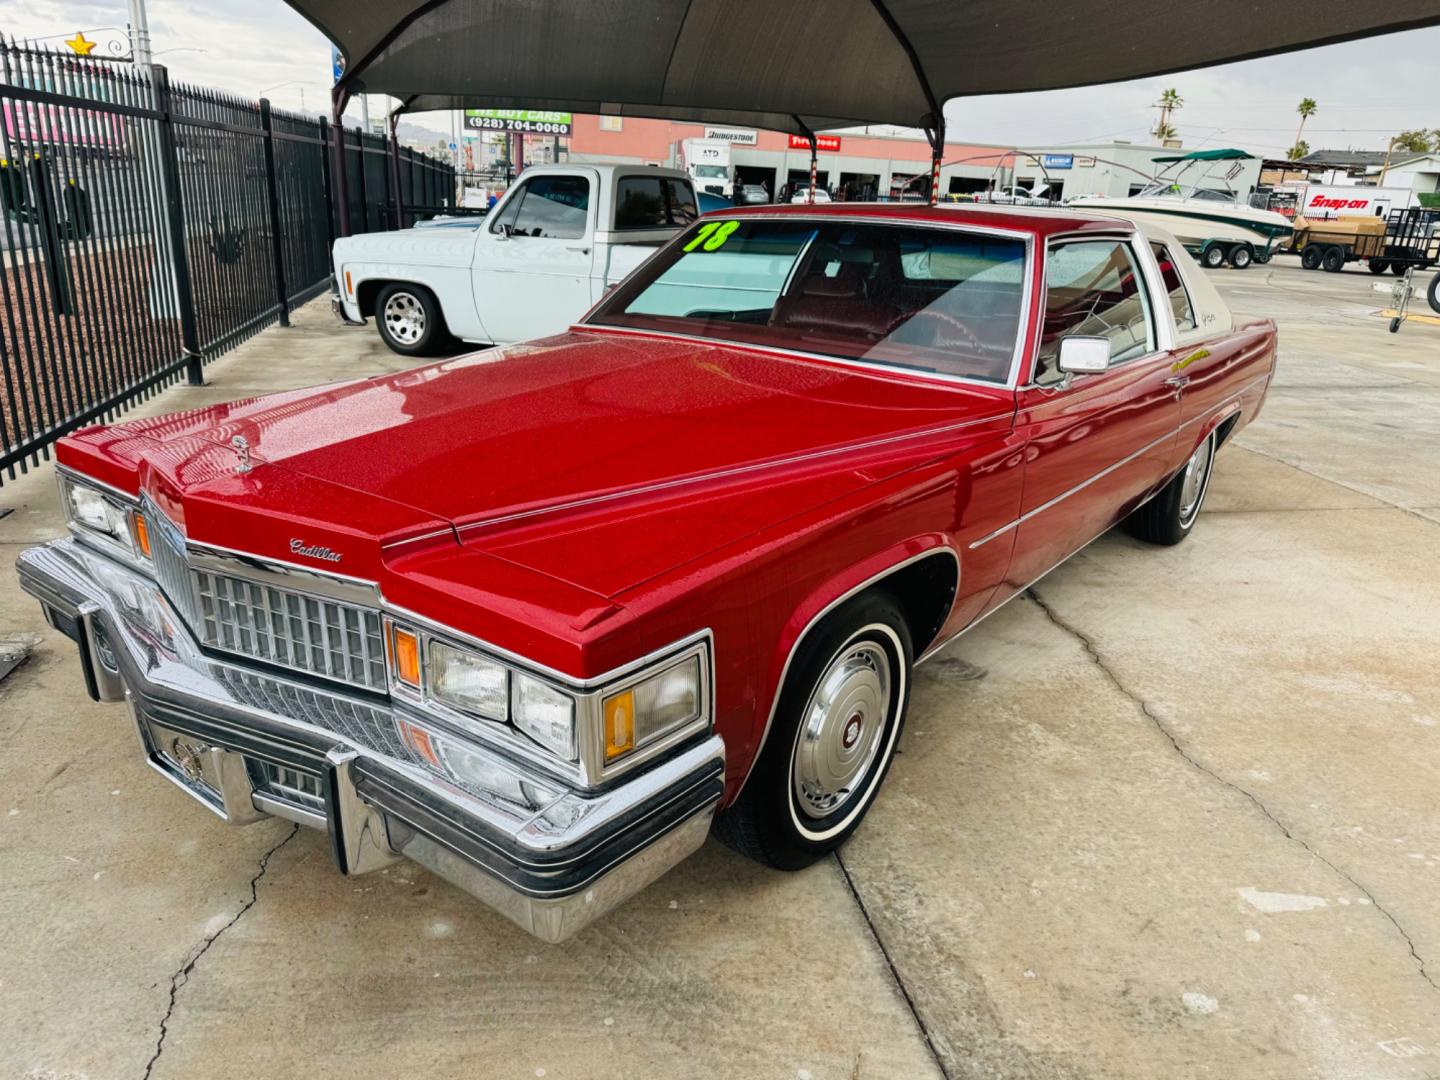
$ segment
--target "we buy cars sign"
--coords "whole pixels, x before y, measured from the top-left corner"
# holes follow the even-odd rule
[[[838,136],[818,135],[816,139],[816,150],[823,152],[840,152],[842,139]],[[809,140],[803,136],[791,134],[789,138],[789,145],[790,149],[809,150],[810,146]]]

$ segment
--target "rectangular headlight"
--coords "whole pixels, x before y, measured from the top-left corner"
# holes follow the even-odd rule
[[[511,683],[511,720],[516,728],[564,759],[573,761],[576,756],[575,717],[575,701],[571,696],[521,672],[516,672]]]
[[[65,511],[70,522],[92,534],[102,537],[119,546],[132,557],[136,555],[136,545],[131,524],[132,509],[98,489],[64,478],[62,485]]]
[[[692,656],[620,692],[606,697],[601,709],[604,726],[605,761],[609,763],[688,724],[701,714],[701,676],[699,656]]]
[[[432,638],[427,643],[428,678],[426,683],[429,694],[434,699],[462,711],[500,722],[506,721],[509,692],[509,673],[503,665],[470,651],[455,648]]]

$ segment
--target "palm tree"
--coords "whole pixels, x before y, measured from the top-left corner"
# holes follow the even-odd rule
[[[1295,143],[1295,147],[1306,146],[1305,153],[1308,153],[1308,144],[1304,143],[1301,137],[1306,120],[1318,111],[1318,106],[1314,99],[1306,97],[1298,104],[1297,111],[1300,116],[1300,123],[1298,128]],[[1292,160],[1296,159],[1292,154]]]
[[[1309,155],[1310,151],[1310,147],[1307,141],[1300,139],[1288,150],[1287,155],[1288,159],[1292,161],[1298,161]]]
[[[1172,113],[1183,106],[1183,100],[1176,88],[1168,88],[1161,93],[1157,106],[1160,110],[1160,114],[1154,134],[1157,139],[1175,138],[1176,130],[1169,122]]]

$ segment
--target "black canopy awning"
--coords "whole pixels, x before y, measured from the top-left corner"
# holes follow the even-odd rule
[[[340,91],[384,93],[401,99],[411,111],[477,105],[712,120],[794,131],[868,122],[934,127],[944,100],[965,96],[1055,89],[1137,78],[1440,23],[1440,0],[1264,0],[1152,0],[1140,4],[1101,0],[452,0],[287,0],[340,47],[348,62]]]

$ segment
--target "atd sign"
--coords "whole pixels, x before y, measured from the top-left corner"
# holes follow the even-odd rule
[[[840,152],[842,141],[840,136],[818,135],[816,139],[816,150],[823,152]],[[790,149],[809,150],[810,146],[809,140],[803,136],[792,134],[789,137],[789,145]]]

